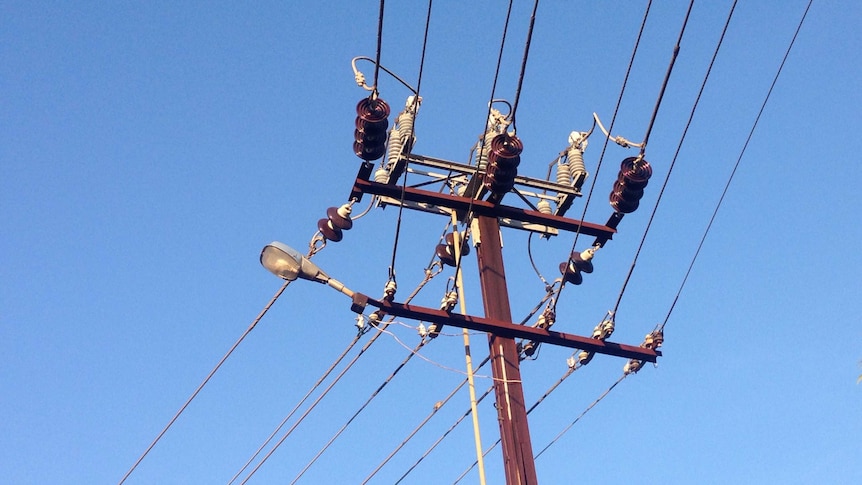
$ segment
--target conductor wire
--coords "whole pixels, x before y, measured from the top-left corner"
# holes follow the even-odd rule
[[[539,0],[535,0],[531,16],[521,67],[513,105],[511,114],[513,129],[516,130],[515,123],[515,118],[525,74],[526,66],[529,54],[537,9]]]
[[[260,446],[237,473],[231,479],[228,485],[233,484],[235,480],[239,477],[276,435],[286,423],[330,374],[356,344],[363,334],[357,334],[353,340],[345,349],[342,353],[322,375],[318,380],[308,391],[280,423],[264,442]]]
[[[379,7],[378,23],[377,42],[374,76],[373,91],[372,96],[376,97],[378,90],[378,79],[380,67],[380,61],[382,42],[382,35],[384,15],[384,6],[385,0],[380,0]]]
[[[306,465],[290,483],[295,484],[304,474],[355,419],[382,390],[404,367],[427,341],[424,337],[420,342],[395,369],[380,385],[370,396],[365,402],[330,439]]]
[[[245,484],[261,467],[302,422],[328,393],[352,367],[371,345],[382,335],[386,325],[382,325],[378,330],[360,350],[359,352],[332,381],[327,387],[307,409],[261,460],[249,473],[240,484]],[[405,300],[405,304],[410,302],[436,274],[429,269],[427,269],[423,280]],[[396,317],[392,316],[389,321],[391,322]]]
[[[540,451],[533,457],[536,459],[555,443],[567,432],[587,413],[609,394],[612,390],[630,374],[624,374],[606,390],[592,403],[571,423],[565,428]]]
[[[211,371],[171,419],[119,482],[120,485],[124,483],[125,481],[142,461],[179,417],[232,353],[244,339],[255,327],[274,303],[281,295],[290,283],[290,281],[286,281],[279,289],[265,306],[254,320],[222,358]]]
[[[720,208],[727,193],[747,148],[752,138],[758,123],[792,49],[813,1],[809,0],[780,64],[751,128],[748,135],[715,208],[688,268],[666,316],[664,320],[659,326],[659,330],[663,330],[668,321],[685,285]]]
[[[613,131],[614,126],[633,65],[650,11],[652,0],[648,1],[641,24],[624,78],[620,92],[608,130],[609,132]],[[581,217],[581,221],[585,219],[587,210],[598,179],[598,174],[601,168],[603,160],[609,141],[609,137],[604,137],[603,147],[597,163],[596,174],[593,178],[585,202]],[[556,310],[556,302],[559,301],[559,296],[567,284],[564,278],[557,292],[557,297],[554,301],[552,310]],[[577,227],[570,253],[574,252],[581,232],[581,226]]]
[[[731,21],[737,1],[732,4],[724,26],[696,98],[685,126],[679,142],[660,190],[655,204],[649,218],[640,242],[612,311],[616,314],[641,252],[667,185],[674,168],[686,136],[692,122],[701,98]],[[660,102],[658,101],[643,146],[645,146]],[[685,23],[674,51],[674,59],[679,50],[679,45],[685,27]],[[693,4],[693,0],[685,17],[687,22]],[[668,78],[671,73],[668,69]],[[665,78],[665,87],[668,82]],[[662,93],[665,91],[663,86]]]

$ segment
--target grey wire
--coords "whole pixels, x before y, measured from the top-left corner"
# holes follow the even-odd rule
[[[286,423],[310,396],[323,382],[356,344],[363,334],[357,334],[353,340],[345,349],[339,357],[337,357],[330,367],[325,371],[314,385],[307,392],[254,453],[236,474],[231,479],[227,484],[230,485],[239,477],[276,435]]]
[[[295,484],[316,461],[343,432],[354,420],[371,402],[383,389],[404,367],[417,353],[426,343],[427,341],[424,337],[420,342],[395,369],[380,385],[347,421],[330,439],[305,466],[290,483]]]
[[[437,445],[457,427],[466,417],[470,415],[472,411],[469,409],[455,421],[452,426],[437,439],[420,457],[395,483],[395,485],[400,483],[435,449]],[[493,383],[477,400],[477,404],[482,402],[483,399],[489,395],[494,388]]]
[[[161,431],[119,482],[120,485],[126,480],[184,411],[221,366],[263,317],[274,303],[289,285],[290,281],[286,281],[274,295],[254,320],[222,358],[211,371]]]

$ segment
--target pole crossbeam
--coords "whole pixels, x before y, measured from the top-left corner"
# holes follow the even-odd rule
[[[594,236],[604,241],[611,240],[616,230],[606,225],[602,225],[505,205],[496,205],[486,201],[412,188],[379,183],[363,179],[359,177],[355,181],[351,195],[351,199],[361,200],[362,194],[366,193],[410,202],[414,202],[452,209],[464,215],[469,209],[474,215],[514,220],[571,232],[579,232],[585,235]]]
[[[521,325],[496,319],[447,312],[432,308],[374,299],[361,293],[356,293],[353,298],[352,310],[359,314],[369,305],[378,308],[387,314],[398,317],[450,326],[500,335],[507,338],[519,338],[602,354],[655,363],[661,355],[661,351],[596,339],[588,337]]]

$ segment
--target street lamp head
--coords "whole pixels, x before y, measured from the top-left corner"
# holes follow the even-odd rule
[[[280,242],[274,241],[263,248],[260,257],[261,265],[275,275],[287,281],[293,281],[299,278],[326,284],[351,297],[355,294],[338,281],[330,277],[326,273],[296,250]]]

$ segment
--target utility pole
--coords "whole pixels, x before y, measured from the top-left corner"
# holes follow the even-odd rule
[[[349,198],[358,202],[364,194],[376,195],[382,205],[400,205],[406,208],[439,214],[450,214],[453,210],[464,221],[475,220],[474,233],[485,318],[459,314],[438,309],[402,304],[389,300],[377,300],[360,293],[354,294],[352,310],[360,314],[370,305],[378,308],[381,313],[433,323],[487,332],[488,337],[506,480],[508,485],[535,485],[537,481],[520,372],[520,354],[515,338],[626,358],[643,362],[656,362],[661,352],[655,348],[614,343],[594,337],[586,337],[558,332],[537,326],[516,325],[512,320],[502,254],[500,232],[502,224],[519,229],[553,235],[562,230],[595,237],[594,247],[600,247],[612,238],[624,213],[615,210],[605,226],[563,217],[573,198],[580,195],[576,188],[538,179],[515,177],[515,182],[539,190],[555,192],[566,202],[556,214],[502,205],[498,199],[493,202],[476,197],[451,195],[395,184],[402,170],[409,170],[408,163],[435,169],[443,169],[464,179],[476,173],[475,167],[410,153],[399,160],[400,168],[388,182],[370,181],[373,164],[365,161],[360,169]]]
[[[536,484],[537,480],[527,420],[526,406],[521,381],[519,361],[519,353],[515,340],[490,333],[488,337],[501,439],[502,451],[507,483],[523,485]],[[481,242],[477,245],[477,257],[485,317],[508,321],[512,320],[502,256],[502,249],[499,224],[496,218],[480,215],[477,219]]]

